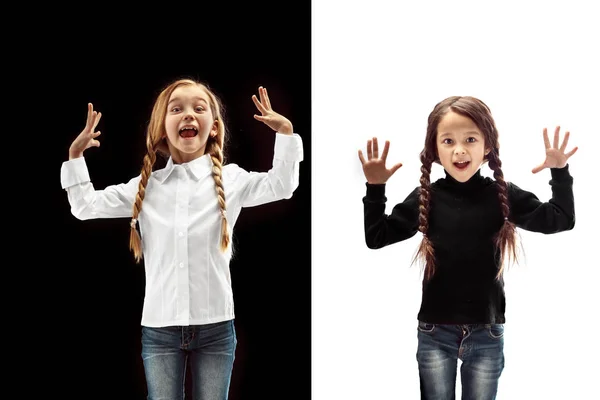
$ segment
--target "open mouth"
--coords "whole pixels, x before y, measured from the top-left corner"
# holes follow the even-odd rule
[[[195,137],[198,133],[198,129],[192,126],[187,126],[189,127],[184,127],[179,130],[179,134],[181,138],[187,139]]]
[[[457,162],[453,163],[456,168],[460,170],[463,170],[467,168],[470,163],[469,161],[460,161],[462,162]]]

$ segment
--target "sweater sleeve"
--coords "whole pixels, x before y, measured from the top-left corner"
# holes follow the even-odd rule
[[[419,187],[415,188],[402,203],[397,204],[393,209],[390,215],[385,215],[385,207],[387,199],[385,195],[385,184],[372,184],[366,183],[367,190],[366,195],[363,199],[364,209],[364,219],[365,239],[367,247],[371,249],[378,249],[394,243],[408,239],[415,235],[418,230],[419,200]]]
[[[563,168],[551,168],[551,179],[548,183],[551,185],[552,195],[551,199],[546,202],[542,202],[532,193],[522,189],[509,182],[510,220],[519,227],[525,230],[547,234],[556,233],[573,229],[575,222],[574,195],[573,194],[573,179],[569,172],[568,165]]]

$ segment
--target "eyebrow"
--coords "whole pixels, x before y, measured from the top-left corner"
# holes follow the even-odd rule
[[[174,97],[169,101],[167,105],[169,105],[174,102],[178,102],[182,100],[178,97]],[[204,98],[200,97],[193,97],[192,99],[196,101],[201,101],[205,103],[205,104],[209,104],[208,103]]]
[[[465,132],[465,134],[476,135],[482,136],[480,135],[482,134],[476,131],[467,131],[469,132]],[[451,132],[446,132],[442,134],[439,136],[441,137],[449,136],[454,135]]]

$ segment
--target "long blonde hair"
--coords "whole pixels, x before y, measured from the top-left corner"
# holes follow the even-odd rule
[[[141,210],[147,184],[156,160],[156,152],[166,157],[171,156],[166,140],[165,120],[168,102],[173,91],[179,87],[194,85],[199,86],[208,94],[212,114],[217,124],[217,133],[214,138],[209,135],[204,154],[210,154],[214,166],[212,171],[215,184],[222,221],[221,226],[221,238],[220,247],[222,251],[226,250],[231,242],[227,227],[226,202],[222,179],[222,168],[224,161],[224,148],[226,129],[222,114],[223,106],[218,96],[209,89],[208,85],[191,79],[179,79],[166,86],[160,93],[155,102],[147,128],[146,141],[147,152],[143,159],[143,165],[141,171],[141,177],[138,190],[133,207],[133,214],[130,226],[130,249],[133,253],[137,264],[141,259],[143,254],[141,240],[136,224]]]

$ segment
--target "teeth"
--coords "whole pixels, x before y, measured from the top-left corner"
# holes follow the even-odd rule
[[[197,132],[197,128],[192,126],[189,126],[181,128],[179,132],[183,132],[182,131],[187,129],[191,129]]]

